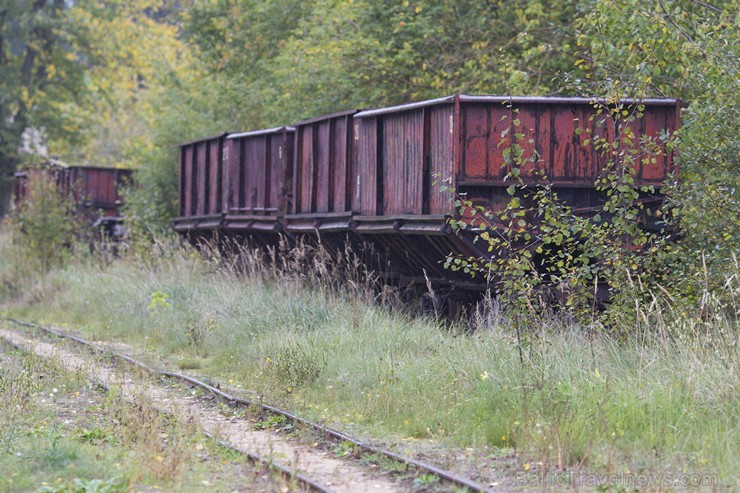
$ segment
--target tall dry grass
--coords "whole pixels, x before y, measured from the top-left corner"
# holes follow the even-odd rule
[[[171,365],[196,369],[227,385],[360,435],[397,443],[440,444],[450,447],[486,447],[504,454],[515,453],[522,469],[543,471],[584,470],[665,474],[678,471],[717,474],[721,484],[738,487],[738,434],[736,276],[730,272],[722,299],[708,295],[696,313],[677,309],[657,292],[652,303],[636,305],[628,335],[615,339],[596,326],[551,314],[534,320],[501,311],[493,299],[486,299],[466,320],[450,325],[433,319],[416,317],[394,302],[401,294],[388,288],[351,252],[276,248],[262,253],[236,248],[228,255],[204,245],[199,251],[174,241],[161,241],[143,252],[131,251],[112,264],[78,263],[52,273],[3,309],[25,317],[70,324],[93,338],[121,340],[157,353]],[[518,338],[511,324],[516,319],[524,329]]]

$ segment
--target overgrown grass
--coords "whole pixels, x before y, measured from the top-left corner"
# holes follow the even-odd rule
[[[169,367],[197,368],[225,384],[255,392],[268,401],[292,408],[307,416],[362,435],[428,450],[429,446],[489,448],[494,455],[516,453],[520,471],[591,471],[627,474],[716,474],[723,486],[739,487],[737,339],[736,306],[716,306],[708,299],[703,314],[694,317],[666,311],[662,303],[637,307],[639,318],[630,336],[617,340],[588,328],[550,318],[524,328],[525,338],[518,340],[506,315],[497,312],[491,302],[465,325],[446,326],[374,304],[360,274],[354,277],[350,295],[336,288],[334,269],[343,262],[330,262],[321,276],[305,266],[316,259],[305,252],[279,259],[284,268],[269,267],[253,257],[242,258],[239,270],[215,254],[204,257],[193,250],[172,244],[158,244],[150,256],[129,255],[107,266],[84,262],[50,274],[3,308],[19,316],[74,326],[91,338],[121,340],[169,359]]]

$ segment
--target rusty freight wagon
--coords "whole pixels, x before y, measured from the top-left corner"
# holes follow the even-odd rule
[[[521,177],[525,184],[550,183],[574,210],[588,212],[603,203],[603,196],[596,191],[594,183],[606,163],[606,157],[584,142],[590,136],[601,135],[613,142],[615,129],[601,118],[590,118],[598,111],[593,99],[571,98],[471,96],[457,95],[439,99],[362,112],[355,115],[357,170],[354,182],[354,204],[359,213],[353,217],[354,228],[363,238],[373,241],[389,252],[400,277],[420,281],[428,277],[434,282],[463,283],[467,281],[444,270],[440,261],[451,253],[469,256],[486,256],[486,252],[464,235],[455,235],[448,224],[449,218],[460,218],[452,203],[455,196],[464,196],[475,204],[498,211],[509,201],[507,174],[511,169],[504,156],[515,138],[522,149]],[[624,103],[644,105],[644,117],[630,124],[639,141],[640,136],[657,140],[665,132],[671,133],[678,128],[680,102],[674,99],[650,99]],[[660,186],[672,166],[671,153],[656,152],[655,163],[642,165],[636,172],[636,184]]]
[[[51,160],[42,167],[14,173],[13,187],[16,206],[20,206],[28,197],[31,184],[34,180],[53,180],[58,191],[61,195],[71,198],[76,212],[84,217],[93,227],[101,229],[110,236],[117,237],[121,235],[120,225],[123,221],[121,210],[123,205],[122,188],[131,183],[132,173],[130,169],[100,167],[96,166],[69,166],[57,160]]]
[[[114,220],[121,220],[121,208],[123,204],[123,199],[121,193],[123,187],[131,183],[132,171],[128,169],[81,166],[70,166],[66,175],[66,188],[72,192],[75,201],[86,216],[98,224],[102,222]]]
[[[210,237],[211,233],[222,226],[223,214],[227,207],[225,196],[226,170],[225,142],[227,133],[212,136],[179,144],[180,151],[179,168],[179,216],[173,220],[173,228],[182,234],[200,237]]]
[[[295,129],[291,127],[281,127],[264,130],[231,134],[226,139],[224,155],[228,163],[226,177],[223,230],[230,236],[241,238],[251,238],[259,243],[268,244],[276,243],[283,228],[283,219],[288,209],[291,198],[291,184],[293,169],[293,145]]]
[[[38,165],[36,165],[24,170],[15,172],[13,176],[13,194],[15,206],[20,207],[29,197],[31,184],[39,180],[52,180],[59,193],[68,196],[72,191],[70,187],[70,173],[71,167],[62,161],[52,158]]]
[[[358,111],[352,110],[307,120],[295,124],[295,144],[292,189],[292,199],[288,214],[285,218],[285,227],[288,232],[294,235],[306,234],[320,240],[326,245],[333,248],[341,248],[351,230],[351,224],[353,212],[354,180],[356,175],[354,146],[357,141],[353,131],[353,115]]]

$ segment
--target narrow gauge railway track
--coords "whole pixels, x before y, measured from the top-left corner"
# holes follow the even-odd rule
[[[282,465],[265,456],[240,448],[224,440],[220,439],[203,428],[203,434],[223,448],[228,449],[248,458],[254,464],[260,464],[266,467],[271,471],[279,474],[289,481],[293,481],[302,487],[302,491],[311,491],[321,493],[334,493],[332,489],[288,467]],[[9,318],[5,319],[19,325],[41,330],[62,339],[71,340],[78,344],[83,345],[97,353],[103,355],[112,356],[153,374],[165,376],[162,372],[157,372],[146,365],[130,357],[107,350],[77,337],[34,324]],[[27,348],[0,335],[0,343],[5,343],[23,351],[33,351]],[[94,384],[101,388],[110,393],[111,387],[102,380],[94,378]],[[163,409],[158,409],[160,413],[171,414],[171,412]]]
[[[256,408],[273,415],[282,416],[293,422],[307,427],[334,441],[350,443],[361,451],[381,456],[426,474],[433,474],[443,482],[470,492],[492,492],[478,482],[462,477],[454,473],[400,454],[369,444],[338,431],[324,426],[273,406],[232,396],[218,388],[181,373],[159,370],[129,356],[100,346],[76,336],[31,322],[21,320],[10,317],[5,318],[9,321],[20,326],[38,330],[61,339],[70,340],[97,353],[118,359],[138,368],[156,377],[163,377],[188,384],[206,391],[227,405],[239,408]],[[323,486],[282,466],[278,466],[267,459],[256,454],[248,454],[255,460],[276,466],[282,473],[295,477],[306,487],[313,491],[332,491]]]

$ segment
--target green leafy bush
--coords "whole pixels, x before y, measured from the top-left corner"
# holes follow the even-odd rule
[[[73,251],[77,239],[86,236],[89,228],[76,214],[72,198],[60,192],[52,173],[36,172],[28,181],[27,195],[20,205],[13,211],[9,223],[9,230],[18,255],[17,262],[23,262],[27,269],[44,273],[63,264]]]

